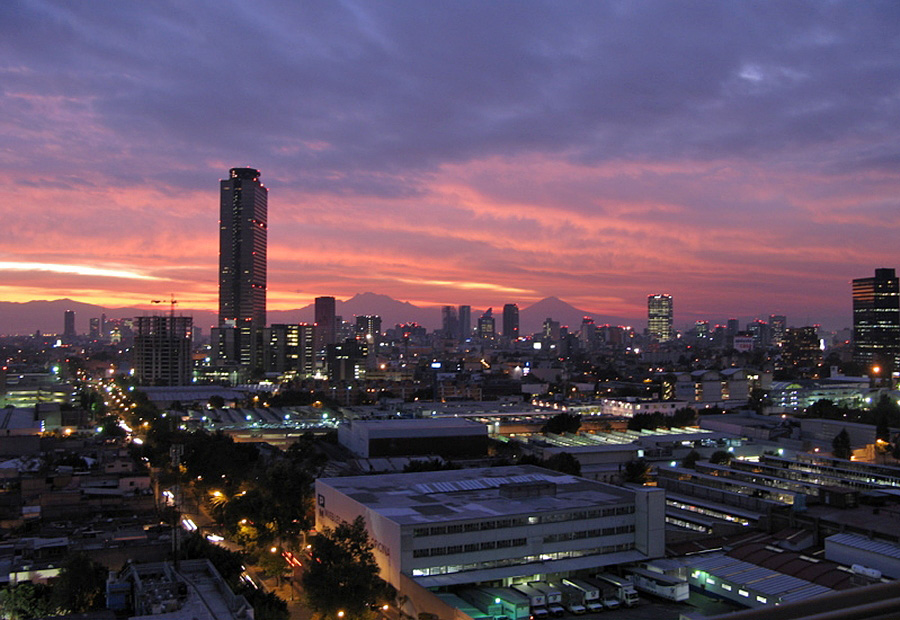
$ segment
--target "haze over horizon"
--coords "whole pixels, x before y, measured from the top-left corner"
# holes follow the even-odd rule
[[[218,182],[234,166],[258,167],[269,193],[268,303],[271,310],[299,309],[323,294],[345,299],[369,290],[418,305],[527,306],[552,295],[593,314],[645,319],[647,294],[673,294],[676,323],[785,313],[791,322],[850,325],[850,279],[870,276],[877,267],[897,267],[896,237],[900,231],[900,5],[891,2],[619,3],[484,2],[298,5],[285,1],[128,4],[103,0],[91,3],[11,2],[0,4],[0,100],[3,106],[1,160],[6,171],[5,245],[0,255],[0,301],[68,298],[109,307],[142,306],[173,293],[185,308],[217,308]]]

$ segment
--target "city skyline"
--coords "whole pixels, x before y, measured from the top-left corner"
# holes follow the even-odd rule
[[[707,318],[787,315],[793,324],[851,325],[851,280],[896,265],[898,111],[897,8],[890,4],[819,3],[736,5],[653,3],[561,6],[541,3],[371,6],[363,3],[313,8],[270,2],[255,8],[202,3],[160,11],[139,5],[58,6],[13,2],[0,7],[4,160],[8,174],[7,244],[0,259],[0,300],[69,298],[111,306],[140,306],[173,292],[183,308],[217,308],[217,181],[227,169],[247,165],[262,170],[274,196],[269,208],[268,307],[273,310],[300,308],[325,295],[343,299],[370,290],[421,306],[530,304],[553,295],[594,314],[643,319],[648,295],[664,289],[677,299],[676,326]]]

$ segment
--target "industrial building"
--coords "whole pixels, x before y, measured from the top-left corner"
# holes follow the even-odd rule
[[[410,582],[432,589],[488,582],[512,583],[526,576],[564,575],[662,556],[664,544],[664,492],[654,488],[621,488],[533,466],[504,467],[317,479],[316,528],[320,530],[363,516],[375,547],[374,552],[383,578],[408,593]],[[417,611],[428,611],[427,597],[420,597]]]
[[[358,456],[364,458],[419,455],[434,455],[447,458],[462,457],[483,457],[487,455],[488,443],[488,430],[486,425],[462,418],[439,418],[375,420],[352,420],[338,426],[338,442]]]

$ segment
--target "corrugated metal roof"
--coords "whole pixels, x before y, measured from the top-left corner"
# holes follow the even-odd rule
[[[870,552],[888,556],[889,557],[900,559],[900,547],[890,543],[872,540],[861,536],[847,533],[839,533],[831,536],[825,539],[826,546],[829,542],[843,545]]]
[[[771,597],[776,597],[782,601],[801,600],[831,591],[831,589],[814,583],[725,555],[700,557],[691,563],[691,569],[706,571],[715,577],[743,586]]]

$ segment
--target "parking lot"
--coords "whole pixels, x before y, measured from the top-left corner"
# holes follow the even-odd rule
[[[639,604],[631,608],[624,607],[617,610],[609,610],[592,614],[585,614],[580,616],[570,615],[562,616],[564,620],[679,620],[682,613],[697,613],[710,616],[739,610],[744,608],[720,599],[709,597],[697,592],[692,591],[688,601],[677,603],[646,595],[641,592]]]

